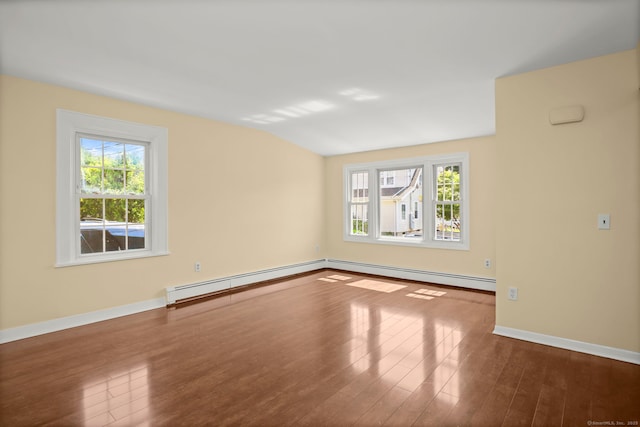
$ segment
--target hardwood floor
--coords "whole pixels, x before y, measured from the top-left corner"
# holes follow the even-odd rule
[[[548,426],[637,425],[640,418],[640,366],[492,335],[496,298],[491,294],[333,271],[325,271],[175,309],[161,309],[0,345],[0,426],[53,425],[57,426],[104,425],[194,426],[199,425],[323,425]],[[352,285],[383,288],[386,283],[406,286],[388,293]]]

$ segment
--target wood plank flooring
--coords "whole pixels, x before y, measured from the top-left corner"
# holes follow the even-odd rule
[[[314,426],[324,425],[547,426],[637,425],[640,418],[640,366],[492,335],[496,298],[491,294],[334,271],[324,271],[174,309],[161,309],[0,345],[0,426],[122,426],[275,425]],[[389,293],[360,287],[373,281],[406,286]]]

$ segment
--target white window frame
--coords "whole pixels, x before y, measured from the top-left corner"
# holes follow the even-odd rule
[[[466,152],[433,156],[344,165],[343,170],[343,237],[345,241],[367,243],[445,249],[466,250],[470,248],[469,154]],[[398,169],[406,169],[423,167],[422,180],[423,197],[421,211],[421,218],[423,222],[423,236],[419,238],[381,236],[380,229],[380,172]],[[435,240],[435,214],[436,190],[434,169],[437,165],[459,163],[461,176],[460,185],[460,216],[462,227],[459,241]],[[352,172],[366,171],[369,175],[368,188],[369,199],[368,206],[369,217],[368,222],[368,235],[351,235],[350,203],[349,194],[351,186],[350,179]]]
[[[168,129],[161,127],[147,125],[70,111],[57,108],[56,207],[56,267],[61,267],[164,255],[168,253]],[[106,139],[129,140],[147,144],[147,156],[148,162],[145,166],[146,182],[148,186],[145,190],[151,196],[145,213],[145,249],[85,254],[81,254],[80,243],[80,222],[79,201],[80,189],[79,164],[80,160],[77,139],[79,135],[90,135]]]

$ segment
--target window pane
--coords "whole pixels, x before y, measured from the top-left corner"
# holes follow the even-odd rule
[[[80,200],[81,234],[81,253],[109,252],[130,249],[145,248],[145,200],[129,200],[125,198],[84,198]],[[102,141],[85,138],[80,138],[81,176],[81,191],[86,194],[116,194],[145,195],[145,145],[126,144],[109,141]]]
[[[446,185],[451,183],[451,167],[449,166],[445,166],[442,173],[443,183]]]
[[[461,190],[460,185],[460,164],[451,164],[449,165],[440,165],[436,167],[436,194],[435,217],[435,226],[434,235],[436,240],[460,241],[460,232],[461,228],[460,213]]]
[[[129,170],[144,170],[145,146],[141,145],[128,144],[125,146],[126,158],[126,168]]]
[[[104,185],[103,192],[106,194],[124,194],[124,170],[118,170],[104,169]]]
[[[81,223],[81,254],[92,253],[99,253],[104,252],[103,248],[104,244],[104,233],[102,228],[97,228],[85,226]]]
[[[409,169],[388,170],[380,173],[380,177],[384,174],[387,185],[379,190],[380,231],[381,237],[399,237],[412,239],[421,238],[423,234],[423,225],[422,218],[416,214],[407,216],[407,205],[414,206],[422,202],[422,168],[407,168]]]
[[[447,201],[460,200],[460,165],[442,165],[436,167],[437,174],[436,183],[437,188],[436,199],[440,201]]]
[[[86,194],[100,194],[102,190],[102,169],[93,167],[81,167],[81,191]]]
[[[144,170],[126,170],[126,190],[127,194],[131,194],[140,195],[144,194],[145,190],[145,183]]]
[[[383,171],[379,173],[380,181],[380,185],[383,186],[393,186],[395,185],[395,181],[396,171]]]
[[[350,209],[350,215],[351,221],[350,234],[364,236],[368,235],[368,206],[369,198],[368,179],[369,181],[368,173],[369,172],[364,171],[360,172],[351,173],[350,188],[350,200],[351,204]]]
[[[128,200],[128,249],[141,249],[145,248],[145,200]]]
[[[460,233],[461,229],[460,216],[460,203],[437,203],[435,209],[435,239],[439,240],[460,241]]]
[[[116,251],[125,249],[126,229],[126,199],[105,199],[105,247],[106,251]]]
[[[103,230],[104,226],[103,217],[103,199],[90,199],[82,198],[80,201],[80,216],[81,220],[80,227],[81,254],[100,252],[104,252],[104,235]]]
[[[96,219],[102,221],[103,215],[103,199],[94,199],[80,198],[80,217],[81,221]]]
[[[80,151],[81,161],[81,166],[93,166],[102,167],[102,141],[94,140],[86,138],[81,138],[80,141],[81,147]]]
[[[366,203],[369,201],[368,188],[368,172],[358,172],[351,175],[351,201],[359,203]]]
[[[351,205],[351,217],[352,221],[351,232],[352,235],[368,235],[368,206],[360,204],[358,205]]]
[[[126,144],[125,148],[126,166],[126,192],[129,194],[133,194],[140,195],[145,193],[145,170],[144,166],[145,152],[145,145]]]
[[[124,167],[124,144],[120,143],[112,142],[104,142],[104,168],[120,168]]]
[[[110,222],[124,223],[126,219],[125,215],[126,211],[126,199],[105,199],[105,221]]]

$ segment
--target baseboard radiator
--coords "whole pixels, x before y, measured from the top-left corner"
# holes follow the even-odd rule
[[[326,268],[326,259],[321,259],[303,263],[273,268],[211,280],[189,284],[169,287],[166,288],[166,299],[167,305],[171,305],[181,300],[193,298],[265,281],[276,279]]]

